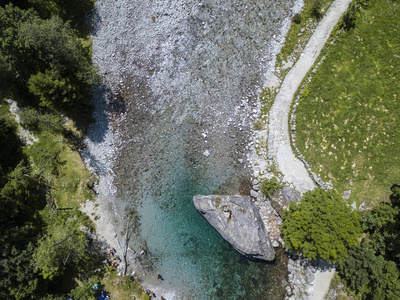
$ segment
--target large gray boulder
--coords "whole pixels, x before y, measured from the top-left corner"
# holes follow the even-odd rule
[[[295,202],[299,203],[301,199],[301,197],[299,193],[293,189],[289,187],[283,187],[283,188],[276,191],[270,198],[270,202],[273,207],[278,213],[281,217],[284,210],[288,209],[291,202]]]
[[[208,195],[210,196],[197,195],[192,199],[196,208],[202,215],[221,235],[228,242],[240,253],[249,258],[270,261],[275,258],[275,253],[272,246],[267,232],[263,223],[260,215],[249,196],[242,196],[238,195],[232,196],[228,196]]]

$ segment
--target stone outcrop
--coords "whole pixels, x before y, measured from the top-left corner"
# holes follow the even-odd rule
[[[294,201],[298,203],[299,203],[301,199],[300,194],[293,189],[289,187],[283,187],[283,188],[276,191],[270,198],[271,204],[273,207],[278,213],[281,217],[283,211],[289,208],[290,203]]]
[[[238,195],[232,196],[228,196],[208,195],[210,196],[197,195],[192,199],[196,208],[202,215],[221,235],[228,242],[240,253],[249,258],[270,261],[275,258],[275,253],[261,217],[258,211],[249,196],[242,196]]]

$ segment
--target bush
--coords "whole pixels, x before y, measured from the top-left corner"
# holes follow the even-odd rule
[[[261,190],[263,194],[267,197],[271,196],[273,193],[282,187],[281,183],[280,185],[279,183],[275,177],[273,177],[269,180],[267,179],[262,182],[261,186]]]
[[[53,140],[49,139],[48,140],[44,139],[32,145],[28,151],[27,149],[28,155],[30,155],[37,170],[41,172],[42,175],[46,174],[44,173],[58,175],[59,171],[59,168],[63,163],[60,158],[60,154],[61,150]]]
[[[321,8],[322,10],[322,1],[320,0],[314,0],[313,4],[312,5],[311,11],[311,15],[317,19],[318,20],[320,20],[322,17]]]
[[[291,203],[289,210],[283,213],[283,223],[281,229],[284,236],[285,247],[302,254],[309,259],[325,259],[332,262],[344,260],[347,256],[348,250],[353,247],[358,243],[358,238],[361,233],[361,230],[358,213],[352,211],[340,197],[336,191],[331,190],[325,191],[321,189],[315,189],[304,194],[302,200],[299,204],[295,203]]]
[[[359,5],[352,2],[347,10],[343,16],[341,23],[341,27],[345,29],[346,30],[350,30],[350,29],[355,27],[356,23],[356,20],[360,18],[360,7]]]
[[[298,14],[295,14],[293,18],[293,22],[297,24],[300,24],[302,20],[301,14],[297,13]]]
[[[21,125],[25,128],[32,131],[36,131],[38,129],[40,121],[39,120],[40,117],[38,112],[35,109],[31,108],[25,108],[21,110],[20,115]]]
[[[55,132],[61,132],[63,129],[62,122],[62,118],[60,115],[52,114],[40,114],[36,109],[30,108],[23,108],[20,113],[21,125],[25,128],[29,130],[34,131],[47,130]]]

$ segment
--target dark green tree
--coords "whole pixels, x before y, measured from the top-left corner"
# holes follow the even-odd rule
[[[283,223],[281,230],[284,236],[285,247],[302,254],[307,258],[312,259],[325,259],[332,262],[340,261],[346,258],[348,250],[356,245],[361,232],[358,213],[352,211],[340,197],[336,191],[332,190],[325,191],[321,189],[315,189],[304,194],[299,204],[291,203],[289,210],[284,212],[283,217]]]
[[[22,158],[22,151],[21,153],[22,144],[18,136],[17,131],[17,123],[8,119],[0,118],[0,163],[1,173],[4,174],[0,178],[0,189],[4,184],[5,175],[9,172],[12,171],[15,166],[19,163]]]
[[[42,18],[47,19],[53,16],[59,16],[65,21],[71,20],[73,26],[81,29],[84,22],[83,21],[93,8],[94,4],[94,0],[28,0],[28,5],[25,5],[25,7],[32,7],[39,13]]]
[[[38,283],[40,282],[40,278],[37,273],[33,270],[32,257],[34,246],[34,244],[29,243],[24,247],[21,245],[13,245],[9,242],[2,240],[2,249],[0,257],[0,299],[27,299],[31,298],[38,288]],[[16,234],[21,235],[22,231],[18,231]]]
[[[340,275],[346,282],[347,287],[354,291],[363,299],[400,299],[400,287],[399,272],[395,264],[391,261],[386,261],[383,256],[374,254],[376,253],[370,248],[370,244],[367,239],[364,239],[362,243],[350,250],[347,258],[339,264],[338,269]]]
[[[362,227],[365,232],[369,234],[371,242],[371,246],[377,254],[383,255],[386,259],[395,261],[400,264],[400,189],[399,185],[393,185],[391,188],[392,193],[390,197],[390,203],[380,203],[368,214],[362,218]]]
[[[39,270],[44,278],[52,279],[63,275],[63,273],[67,267],[72,265],[77,266],[86,255],[86,250],[85,246],[88,242],[85,232],[80,229],[80,223],[75,219],[63,217],[56,217],[53,224],[49,226],[45,235],[40,240],[33,256],[35,261],[35,266],[36,270]]]
[[[5,224],[24,224],[25,221],[30,220],[33,216],[33,214],[37,209],[42,208],[44,203],[39,195],[39,186],[37,178],[32,176],[28,167],[27,168],[22,161],[7,177],[8,181],[0,191],[0,210],[2,213],[1,221]]]
[[[39,97],[40,101],[39,105],[42,106],[47,107],[54,110],[57,106],[68,105],[75,103],[83,99],[84,95],[80,94],[80,91],[77,86],[72,83],[68,78],[64,78],[57,72],[53,70],[46,70],[44,73],[40,72],[30,77],[27,84],[30,92],[34,95]]]
[[[82,42],[68,23],[63,22],[60,18],[55,16],[49,19],[44,20],[33,10],[24,10],[7,4],[5,8],[0,8],[0,66],[7,72],[10,81],[17,81],[21,88],[28,92],[28,80],[31,92],[38,98],[44,106],[61,107],[66,104],[71,105],[76,105],[84,102],[91,98],[91,85],[94,81],[94,70],[91,64],[90,49],[83,46]],[[48,88],[48,92],[44,91]]]

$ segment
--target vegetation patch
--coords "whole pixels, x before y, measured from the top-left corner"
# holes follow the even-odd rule
[[[400,299],[400,274],[398,268],[400,257],[400,196],[400,185],[392,185],[391,189],[392,193],[388,202],[377,205],[371,212],[364,216],[361,220],[362,227],[365,235],[361,243],[356,247],[350,250],[347,258],[338,265],[338,272],[341,280],[346,286],[345,291],[348,295],[356,297],[358,299]]]
[[[297,252],[298,254],[302,253],[305,258],[312,259],[324,259],[332,262],[343,261],[347,256],[348,250],[357,245],[361,230],[358,213],[351,210],[334,190],[325,191],[321,189],[315,189],[304,194],[299,204],[292,202],[290,206],[289,210],[283,212],[283,223],[281,229],[284,239],[285,247]]]
[[[261,184],[260,188],[262,193],[267,197],[271,196],[273,193],[283,187],[278,181],[276,177],[272,177],[271,179],[265,179]]]
[[[295,63],[300,55],[318,22],[320,17],[325,13],[333,1],[334,0],[305,0],[303,8],[301,12],[294,15],[291,26],[286,37],[285,43],[277,57],[277,69],[281,71],[277,74],[282,80],[288,71],[286,64],[289,62]]]
[[[107,267],[105,276],[102,281],[104,288],[112,294],[116,299],[127,300],[134,299],[138,299],[149,300],[150,298],[145,292],[140,285],[129,276],[118,276],[118,272],[115,268]]]
[[[349,19],[347,28],[330,48],[311,81],[303,92],[296,113],[296,122],[297,146],[310,164],[313,170],[325,181],[331,180],[340,193],[351,188],[352,194],[350,201],[357,200],[358,204],[367,199],[375,205],[390,194],[388,187],[400,177],[400,132],[397,127],[400,116],[400,105],[398,99],[398,82],[400,66],[399,54],[400,38],[397,31],[400,21],[396,17],[399,13],[399,2],[383,0],[371,0],[367,5],[362,1],[354,2],[358,5],[356,10],[352,5],[348,13],[356,17]]]
[[[318,11],[322,14],[328,9],[333,0],[304,0],[304,6],[301,12],[294,15],[291,25],[286,37],[285,42],[280,52],[277,56],[277,61],[275,69],[275,73],[282,81],[292,65],[296,62],[300,55],[318,22],[317,18],[312,13],[312,9],[316,10],[315,7],[319,7]],[[270,109],[279,90],[279,88],[273,87],[264,87],[260,95],[261,109],[261,116],[254,124],[254,130],[261,130],[264,126],[263,124],[267,122]]]
[[[215,200],[216,198],[216,208],[218,208],[221,203],[222,200],[220,196],[216,196]]]

